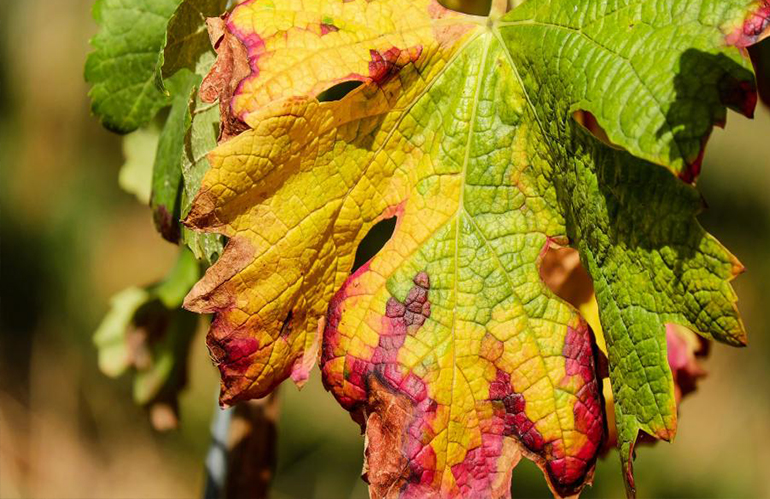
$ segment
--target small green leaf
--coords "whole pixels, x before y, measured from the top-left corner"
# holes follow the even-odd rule
[[[169,104],[169,99],[155,86],[154,77],[159,51],[163,42],[167,22],[180,0],[97,0],[93,8],[93,16],[102,29],[91,41],[94,51],[88,57],[85,67],[85,78],[92,86],[90,93],[92,110],[106,128],[119,133],[128,133],[150,121],[160,109]]]

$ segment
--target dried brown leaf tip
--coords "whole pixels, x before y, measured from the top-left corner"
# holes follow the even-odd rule
[[[210,40],[217,53],[217,59],[209,73],[204,79],[200,88],[200,97],[204,102],[213,103],[218,99],[220,104],[221,120],[220,142],[224,141],[239,134],[249,127],[232,112],[231,101],[233,96],[242,80],[251,74],[247,49],[239,39],[228,30],[227,21],[228,14],[221,17],[208,19],[207,24]]]

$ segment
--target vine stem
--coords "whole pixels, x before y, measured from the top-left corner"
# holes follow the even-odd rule
[[[264,398],[245,402],[228,409],[222,409],[217,405],[211,427],[212,439],[205,463],[206,477],[203,499],[238,499],[243,497],[262,498],[267,497],[270,482],[274,473],[276,457],[276,425],[279,413],[277,391]]]
[[[489,19],[497,19],[503,16],[509,9],[509,0],[492,0],[489,15]],[[515,2],[517,0],[511,0]]]

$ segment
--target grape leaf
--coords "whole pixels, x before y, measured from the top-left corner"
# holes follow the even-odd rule
[[[92,86],[89,93],[92,111],[97,115],[105,127],[118,133],[128,133],[150,121],[160,109],[169,104],[169,98],[155,86],[155,68],[169,17],[173,14],[179,0],[96,0],[93,9],[93,16],[102,29],[91,41],[94,50],[88,57],[85,68],[85,78]]]
[[[605,408],[608,418],[607,436],[602,447],[602,454],[617,445],[617,435],[614,422],[614,399],[607,377],[607,349],[598,315],[598,306],[590,276],[580,263],[579,253],[571,248],[559,247],[550,249],[541,260],[540,272],[543,279],[556,294],[578,309],[592,329],[599,352],[597,352],[597,374],[602,379]],[[683,398],[696,390],[699,379],[705,377],[707,372],[700,362],[709,353],[711,342],[684,327],[673,324],[666,324],[667,360],[673,376],[676,404],[678,408]],[[646,434],[640,434],[636,443],[654,443],[658,441]]]
[[[118,377],[130,368],[134,369],[133,392],[135,403],[156,409],[169,406],[176,413],[177,395],[186,382],[186,366],[189,346],[198,321],[196,316],[180,308],[183,298],[200,275],[198,263],[189,250],[183,248],[174,267],[162,282],[144,288],[130,287],[114,295],[111,300],[111,309],[105,316],[94,335],[93,340],[99,351],[99,367],[107,376]],[[161,422],[162,429],[168,428],[168,423]]]
[[[201,55],[212,51],[206,24],[206,18],[221,15],[225,10],[228,0],[182,0],[169,21],[158,64],[160,80],[171,77],[179,70],[185,68],[191,71],[196,71]]]
[[[181,196],[181,211],[183,216],[187,216],[192,204],[192,200],[199,189],[203,177],[210,167],[207,154],[216,147],[219,133],[219,108],[218,103],[204,103],[197,94],[195,99],[190,102],[191,125],[186,133],[184,152],[182,159],[183,189]],[[219,257],[223,250],[222,236],[211,233],[207,234],[193,231],[183,226],[182,231],[182,240],[192,251],[196,258],[211,264]]]
[[[172,105],[160,135],[153,167],[152,191],[150,203],[156,228],[164,238],[176,244],[180,236],[180,219],[182,180],[182,160],[186,133],[191,124],[191,116],[189,112],[189,104],[196,86],[202,80],[199,76],[187,70],[181,70],[166,81],[172,97]]]
[[[185,299],[187,309],[215,315],[207,342],[222,375],[222,403],[264,396],[288,377],[302,384],[322,342],[320,361],[325,385],[367,430],[366,475],[372,497],[508,496],[511,470],[522,454],[538,463],[556,495],[575,495],[589,482],[605,429],[591,330],[573,307],[552,293],[539,276],[539,264],[549,246],[570,243],[593,280],[607,348],[619,445],[629,492],[634,492],[630,457],[639,431],[670,440],[676,432],[676,401],[666,345],[666,324],[679,324],[725,344],[742,345],[746,339],[729,282],[743,267],[695,221],[702,201],[690,183],[699,175],[704,146],[714,124],[724,125],[727,106],[750,116],[757,98],[753,74],[740,50],[755,18],[767,2],[688,0],[602,2],[529,0],[503,16],[495,8],[487,19],[451,12],[432,1],[250,0],[223,19],[229,48],[213,72],[218,79],[242,52],[252,71],[235,85],[222,85],[223,119],[240,120],[248,129],[219,144],[184,224],[231,238],[222,255]],[[358,244],[376,223],[396,216],[395,233],[378,254],[350,276]],[[580,111],[594,116],[612,146],[598,139],[571,117]]]

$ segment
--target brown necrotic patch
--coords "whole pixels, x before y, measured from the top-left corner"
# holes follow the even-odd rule
[[[428,422],[435,413],[437,405],[428,395],[425,382],[413,373],[405,371],[398,363],[398,353],[408,335],[415,335],[431,315],[430,292],[430,279],[426,271],[418,272],[412,279],[413,284],[403,301],[391,296],[386,303],[378,343],[368,358],[357,357],[341,350],[341,340],[348,332],[340,329],[345,311],[345,300],[354,295],[360,275],[370,270],[367,262],[351,276],[332,300],[327,315],[321,361],[325,387],[333,393],[342,406],[349,410],[353,419],[366,428],[367,441],[365,478],[370,484],[371,497],[422,497],[431,490],[429,484],[433,482],[436,463],[435,454],[429,444],[434,435]],[[345,360],[342,375],[334,365],[341,354]]]
[[[394,449],[402,449],[408,436],[404,430],[414,418],[412,402],[406,397],[395,393],[374,377],[370,382],[367,405],[370,410],[366,423],[365,459],[362,477],[370,486],[370,494],[372,498],[382,498],[397,495],[409,482],[409,474],[404,472],[410,467],[407,457],[403,452],[394,451]]]
[[[226,22],[228,14],[220,18],[207,18],[207,24],[210,40],[217,53],[217,58],[210,71],[201,83],[199,94],[202,101],[209,103],[219,100],[221,119],[219,142],[224,141],[239,134],[248,129],[247,125],[231,111],[231,100],[241,82],[253,73],[249,63],[248,50],[241,40],[229,30]]]

